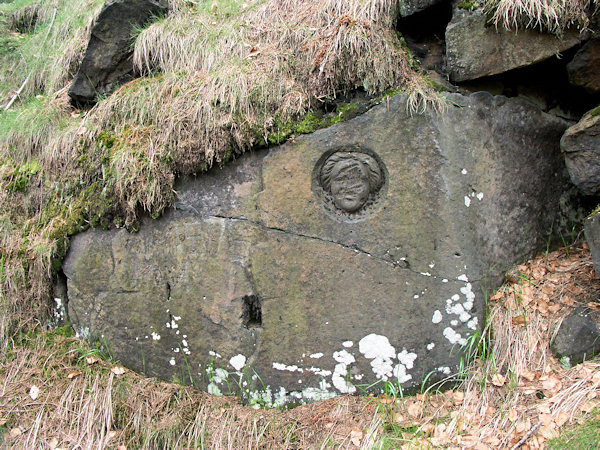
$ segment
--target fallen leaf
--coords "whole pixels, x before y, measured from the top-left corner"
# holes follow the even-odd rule
[[[73,379],[81,375],[81,372],[79,371],[72,371],[68,373],[67,378],[69,379]]]
[[[29,395],[32,400],[36,400],[39,396],[40,391],[38,387],[34,385],[32,385],[29,391]]]
[[[121,375],[125,373],[126,371],[126,369],[124,367],[120,366],[115,366],[111,368],[111,372],[115,374],[116,375]]]
[[[381,404],[390,404],[394,402],[394,400],[388,396],[384,394],[383,394],[378,397]]]
[[[14,438],[19,436],[23,434],[23,432],[20,427],[14,427],[16,428],[12,428],[9,433],[10,437]]]
[[[86,357],[86,363],[89,365],[91,365],[96,363],[100,360],[95,356],[94,355]]]
[[[566,413],[559,413],[555,419],[555,422],[559,428],[563,426],[565,423],[569,421],[570,415]]]
[[[461,404],[464,400],[464,392],[460,391],[456,391],[452,393],[452,397],[455,404]]]
[[[562,305],[557,303],[553,303],[553,304],[548,307],[550,308],[548,308],[551,313],[555,313],[559,311],[562,307]]]
[[[498,373],[492,377],[492,384],[498,387],[500,387],[504,385],[506,381],[505,377],[502,375]]]
[[[351,431],[350,438],[351,442],[356,446],[359,447],[362,439],[363,437],[363,432],[356,428]]]
[[[516,409],[511,409],[508,414],[508,418],[513,422],[515,422],[518,417],[518,413]]]
[[[543,414],[550,414],[551,412],[550,407],[546,404],[541,404],[537,406],[537,409]]]
[[[519,315],[512,318],[512,324],[516,326],[523,325],[527,324],[526,323],[526,319],[524,315]]]
[[[418,402],[411,402],[407,407],[407,411],[409,415],[413,417],[417,417],[421,414],[423,407],[422,403]]]
[[[536,376],[536,373],[532,371],[528,370],[525,370],[525,371],[521,373],[521,377],[522,377],[528,381],[530,382],[534,380]]]
[[[51,450],[55,450],[58,445],[59,440],[55,437],[48,442],[48,446],[49,446]]]

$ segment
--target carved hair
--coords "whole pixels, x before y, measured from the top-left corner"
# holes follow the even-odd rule
[[[331,186],[332,180],[336,174],[335,168],[338,163],[345,161],[352,161],[366,169],[371,194],[376,191],[381,187],[383,181],[383,177],[378,163],[373,157],[365,153],[359,152],[336,152],[331,155],[322,166],[320,179],[323,187],[326,191],[331,192]]]

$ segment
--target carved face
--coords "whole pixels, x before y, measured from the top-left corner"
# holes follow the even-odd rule
[[[358,161],[351,159],[338,161],[332,169],[331,186],[331,191],[334,203],[338,208],[350,213],[354,212],[361,208],[367,200],[370,192],[370,188],[368,171],[364,164]]]

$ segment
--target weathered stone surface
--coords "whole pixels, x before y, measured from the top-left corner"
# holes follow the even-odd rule
[[[600,274],[600,214],[596,213],[587,218],[584,223],[584,227],[585,237],[588,244],[590,248],[592,255],[596,274]]]
[[[544,34],[531,30],[508,30],[487,24],[487,17],[481,10],[471,11],[455,8],[453,17],[446,30],[446,43],[447,69],[451,80],[457,82],[469,80],[505,72],[509,70],[526,66],[542,61],[558,53],[571,48],[581,42],[581,35],[576,32],[566,32],[561,39],[549,34]]]
[[[402,17],[406,17],[418,12],[422,11],[432,6],[443,2],[448,0],[401,0],[399,3],[399,12]]]
[[[586,195],[600,195],[600,106],[586,114],[578,123],[567,129],[560,141],[561,148],[565,155],[566,163],[572,182]]]
[[[110,93],[120,85],[131,80],[133,75],[132,50],[133,35],[136,29],[141,27],[155,17],[166,14],[168,7],[168,0],[108,0],[100,13],[92,30],[90,40],[80,67],[69,90],[69,94],[73,101],[80,103],[93,103],[98,97]]]
[[[408,390],[418,387],[426,376],[431,383],[456,371],[469,336],[480,326],[484,314],[483,291],[497,286],[506,267],[545,245],[550,228],[559,229],[561,196],[570,186],[558,142],[567,124],[519,100],[482,94],[468,96],[450,95],[450,106],[444,115],[409,116],[405,110],[406,97],[397,96],[361,116],[270,150],[247,154],[220,170],[179,181],[177,207],[158,221],[146,220],[138,232],[91,230],[74,238],[63,269],[68,279],[69,315],[79,334],[102,335],[117,358],[146,374],[167,378],[191,377],[210,392],[243,391],[250,400],[269,403],[302,402],[365,389],[382,390],[384,380],[399,382]]]
[[[600,38],[590,40],[584,44],[582,48],[576,53],[573,59],[567,66],[567,70],[570,83],[576,86],[582,87],[592,94],[600,93]]]
[[[568,365],[575,365],[592,358],[600,352],[600,330],[598,326],[600,322],[600,315],[585,307],[580,307],[575,310],[564,319],[551,345],[552,349],[558,358]]]

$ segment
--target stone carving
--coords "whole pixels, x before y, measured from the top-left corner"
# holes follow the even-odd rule
[[[321,199],[323,205],[328,212],[334,212],[338,217],[356,219],[364,218],[367,209],[381,197],[381,191],[385,181],[385,169],[382,162],[372,151],[359,148],[341,148],[326,152],[315,166],[313,177],[313,190],[316,196]]]

